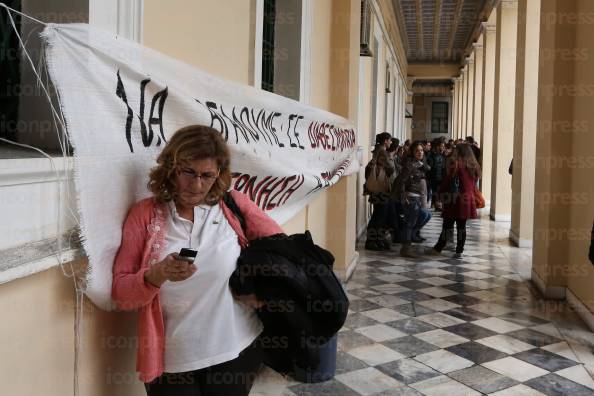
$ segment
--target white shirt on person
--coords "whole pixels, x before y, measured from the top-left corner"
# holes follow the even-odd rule
[[[198,251],[195,261],[198,270],[188,279],[177,282],[166,281],[161,287],[160,294],[165,326],[165,342],[164,371],[169,373],[192,371],[229,361],[237,357],[241,351],[251,344],[261,332],[263,327],[254,310],[236,300],[233,296],[229,287],[228,280],[235,269],[240,250],[236,234],[226,219],[219,205],[200,205],[194,208],[194,223],[177,215],[175,204],[171,201],[168,206],[170,212],[162,259],[168,254],[178,252],[183,248],[190,248]]]

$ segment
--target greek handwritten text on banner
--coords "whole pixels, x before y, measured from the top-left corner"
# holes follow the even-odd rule
[[[57,89],[75,157],[75,182],[84,248],[90,263],[87,294],[97,305],[107,309],[112,306],[110,297],[113,260],[120,244],[122,224],[129,208],[133,203],[150,195],[146,187],[149,171],[155,164],[155,158],[173,133],[179,128],[193,124],[209,125],[219,130],[229,145],[232,156],[233,188],[246,194],[280,224],[291,218],[322,190],[336,183],[341,177],[357,171],[359,165],[356,159],[356,133],[349,121],[341,117],[259,89],[226,81],[136,43],[83,24],[48,25],[43,34],[46,44],[46,57],[51,79]]]

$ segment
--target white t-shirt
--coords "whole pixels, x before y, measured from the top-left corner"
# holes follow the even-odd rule
[[[228,284],[229,278],[235,269],[240,250],[235,231],[230,226],[218,204],[214,206],[201,205],[194,208],[194,222],[180,217],[177,213],[174,202],[170,202],[168,224],[161,261],[168,253],[179,252],[181,248],[191,248],[198,251],[196,259],[197,271],[189,278],[183,281],[175,282],[166,281],[161,287],[160,296],[165,326],[165,371],[170,373],[192,371],[225,362],[236,358],[240,352],[252,343],[262,331],[263,327],[253,309],[234,299]]]

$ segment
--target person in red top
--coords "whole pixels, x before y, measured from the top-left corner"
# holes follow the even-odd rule
[[[454,224],[456,224],[457,234],[457,239],[456,252],[453,258],[460,258],[463,254],[466,237],[466,226],[467,220],[477,218],[477,210],[474,195],[474,190],[477,182],[481,174],[481,169],[472,151],[471,147],[467,144],[458,144],[455,148],[453,155],[449,163],[447,173],[438,191],[438,206],[443,207],[442,212],[443,222],[442,231],[438,241],[433,249],[436,253],[440,253],[447,243],[448,235],[452,235]]]

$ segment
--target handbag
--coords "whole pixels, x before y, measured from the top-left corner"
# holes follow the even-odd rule
[[[377,164],[374,160],[369,170],[369,174],[365,182],[365,186],[368,191],[372,193],[384,193],[390,191],[389,181],[387,176],[383,167],[377,165]]]
[[[477,209],[481,209],[485,207],[485,200],[480,190],[475,185],[474,192],[474,198],[476,206]]]

